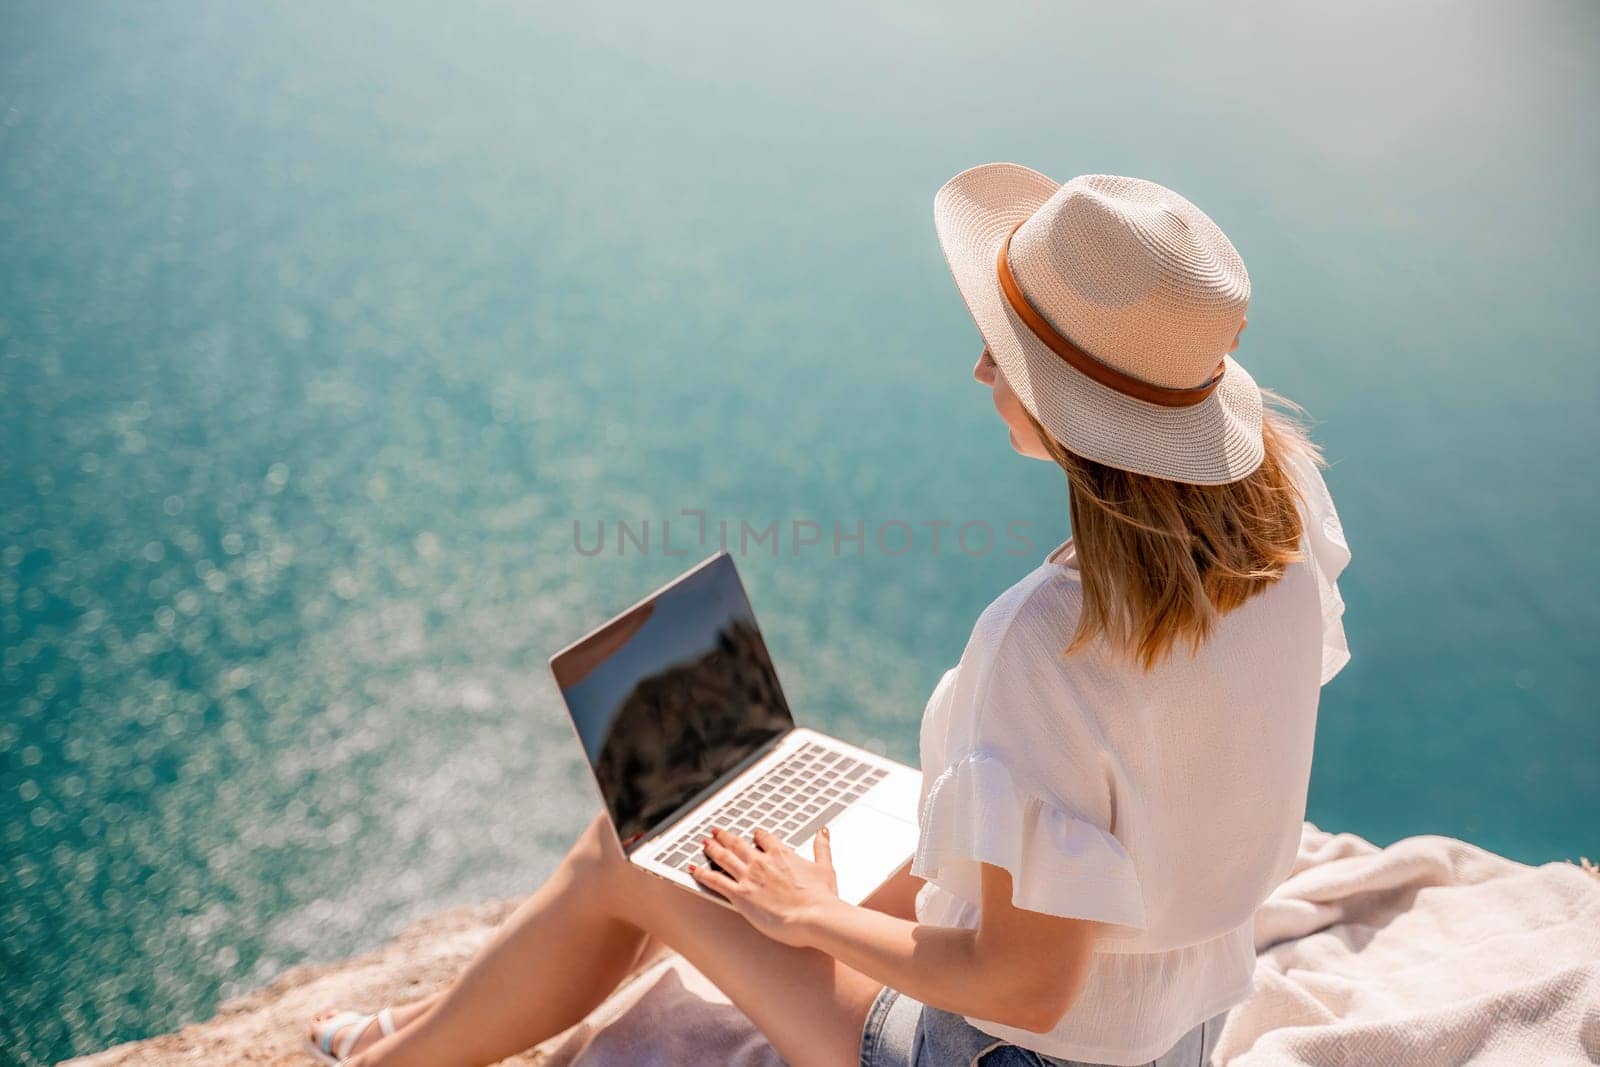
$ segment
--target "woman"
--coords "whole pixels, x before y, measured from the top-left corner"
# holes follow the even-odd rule
[[[982,613],[958,665],[943,676],[923,715],[920,843],[909,865],[867,908],[846,905],[836,896],[826,833],[806,860],[761,830],[748,840],[717,830],[694,877],[732,900],[729,911],[630,866],[603,816],[594,821],[553,876],[511,917],[447,991],[380,1016],[319,1017],[311,1038],[364,1066],[491,1063],[564,1030],[603,999],[655,941],[676,949],[720,987],[793,1065],[1205,1063],[1227,1012],[1251,990],[1253,911],[1290,870],[1303,818],[1319,689],[1348,659],[1335,580],[1349,559],[1315,448],[1286,416],[1264,408],[1263,392],[1234,359],[1251,290],[1247,271],[1227,236],[1191,202],[1152,182],[1096,174],[1059,185],[1019,165],[994,164],[963,172],[939,191],[934,209],[941,246],[986,345],[976,368],[1019,454],[1060,464],[1068,477],[1072,539]]]

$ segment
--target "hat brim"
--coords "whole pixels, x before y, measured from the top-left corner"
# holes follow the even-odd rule
[[[955,282],[978,329],[1011,389],[1041,424],[1072,452],[1112,467],[1190,484],[1227,484],[1256,471],[1263,459],[1261,392],[1255,380],[1229,355],[1224,355],[1225,371],[1219,386],[1202,402],[1188,407],[1169,407],[1133,398],[1095,381],[1060,358],[1032,333],[1011,308],[1002,291],[995,264],[1004,238],[1054,196],[1061,184],[1017,163],[992,163],[966,170],[945,184],[935,196],[934,213],[936,233]]]

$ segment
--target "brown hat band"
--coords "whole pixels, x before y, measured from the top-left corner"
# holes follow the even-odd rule
[[[1226,358],[1220,361],[1213,378],[1198,387],[1173,388],[1156,385],[1129,375],[1091,356],[1061,334],[1031,305],[1015,279],[1008,261],[1010,242],[1020,223],[1005,238],[998,255],[997,270],[1002,289],[1012,309],[1035,336],[1063,360],[1092,379],[1116,391],[1143,401],[1169,407],[1189,407],[1203,402],[1222,381],[1226,368]]]

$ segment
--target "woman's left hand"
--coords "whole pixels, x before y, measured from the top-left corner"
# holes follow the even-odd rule
[[[698,882],[722,894],[754,926],[773,939],[793,946],[804,946],[807,922],[819,909],[819,905],[838,900],[837,882],[832,862],[828,830],[825,826],[812,840],[814,860],[807,861],[768,830],[756,829],[753,842],[718,827],[703,843],[707,854],[724,872],[705,866],[691,866],[690,873]]]

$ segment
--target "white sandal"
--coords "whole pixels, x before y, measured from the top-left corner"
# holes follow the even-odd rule
[[[307,1038],[307,1048],[325,1067],[337,1067],[347,1059],[357,1042],[373,1021],[377,1019],[383,1036],[387,1037],[395,1032],[396,1028],[390,1008],[386,1007],[376,1014],[365,1014],[349,1011],[342,1012],[320,1025],[316,1039]],[[348,1033],[341,1042],[337,1052],[333,1052],[333,1043],[337,1034],[348,1029]]]

